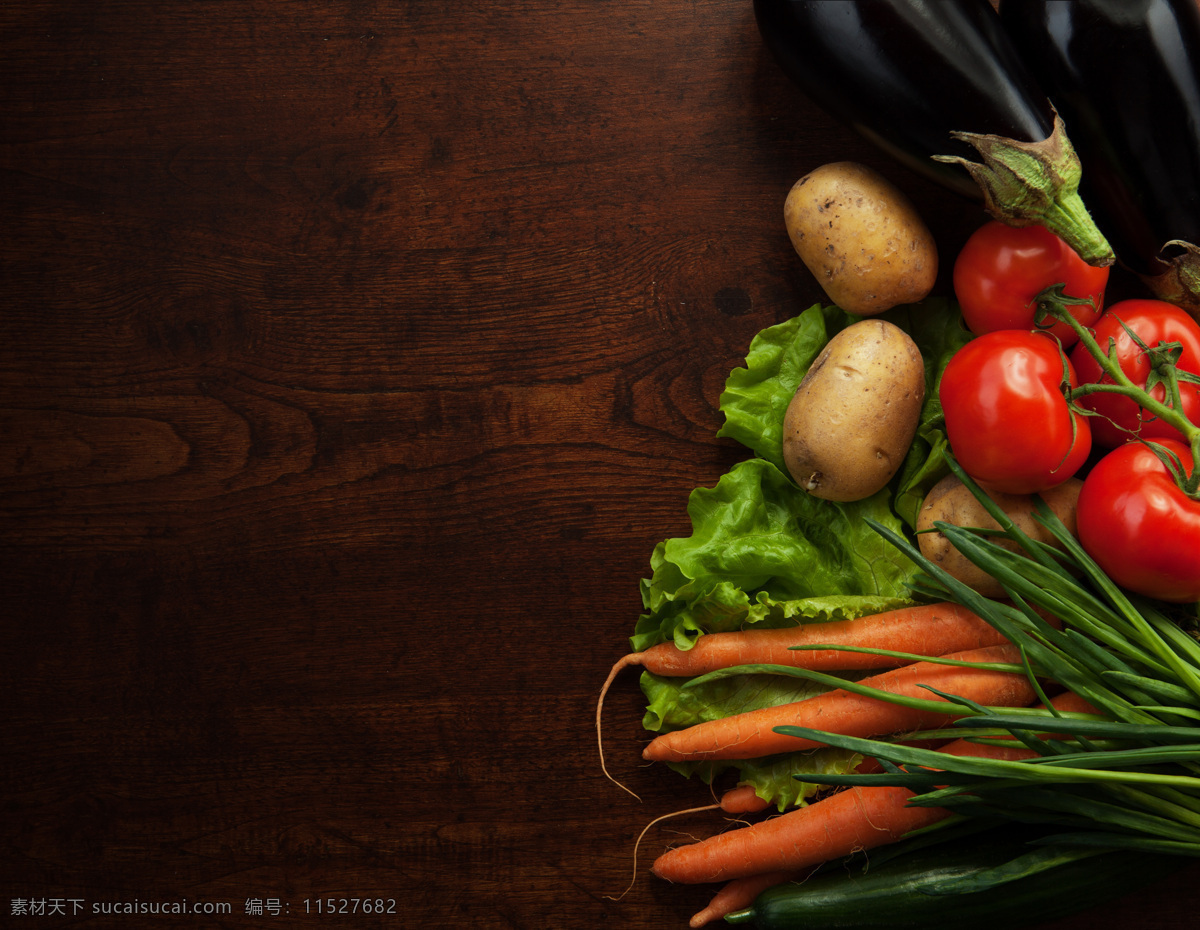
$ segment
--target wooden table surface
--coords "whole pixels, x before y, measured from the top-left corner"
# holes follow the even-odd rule
[[[1,7],[0,548],[3,743],[0,878],[5,926],[680,928],[713,890],[659,883],[645,869],[656,849],[726,825],[709,812],[659,826],[646,835],[634,885],[634,838],[653,817],[710,800],[707,787],[640,762],[642,702],[633,673],[619,680],[606,708],[605,743],[611,771],[642,796],[639,803],[601,776],[593,726],[594,700],[641,610],[638,588],[656,541],[688,532],[685,498],[743,456],[718,438],[717,394],[756,333],[824,297],[785,239],[781,202],[797,177],[827,160],[856,159],[882,170],[919,202],[946,259],[984,218],[979,209],[912,176],[798,96],[762,51],[748,1],[595,0],[58,2],[19,0]],[[1194,869],[1136,898],[1054,925],[1057,929],[1193,926]],[[220,913],[167,919],[94,916],[111,906],[165,901]],[[394,900],[392,913],[343,917],[317,911],[329,899]]]

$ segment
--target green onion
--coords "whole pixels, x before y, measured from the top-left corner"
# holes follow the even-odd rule
[[[941,806],[967,817],[1050,823],[1063,830],[1046,841],[1086,849],[1126,848],[1200,857],[1200,725],[1200,643],[1167,612],[1172,608],[1127,595],[1091,559],[1064,525],[1039,500],[1036,518],[1063,547],[1059,551],[1033,541],[948,457],[951,467],[1002,526],[1000,533],[942,524],[935,526],[964,556],[1003,585],[1008,602],[985,597],[949,575],[901,535],[873,522],[872,527],[915,562],[923,573],[913,586],[918,595],[954,601],[982,617],[1021,649],[1023,665],[1002,668],[1024,672],[1039,690],[1053,682],[1093,704],[1099,714],[1064,713],[1053,708],[986,708],[937,691],[940,702],[901,697],[819,673],[780,667],[757,669],[819,681],[895,703],[921,708],[955,702],[962,716],[950,726],[905,738],[962,738],[993,745],[1019,740],[1036,754],[1021,761],[954,755],[884,740],[869,740],[800,727],[780,727],[777,731],[877,758],[884,771],[865,775],[804,775],[805,781],[835,785],[890,785],[910,788],[914,805]],[[903,659],[931,661],[930,657],[884,652]],[[1063,622],[1060,630],[1043,620],[1045,613]],[[1016,542],[1016,551],[999,542]]]

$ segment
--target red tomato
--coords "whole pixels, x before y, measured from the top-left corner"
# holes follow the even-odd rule
[[[1084,549],[1118,585],[1146,596],[1170,602],[1188,603],[1200,600],[1200,501],[1189,498],[1178,486],[1151,447],[1137,442],[1125,444],[1101,458],[1085,479],[1077,505],[1077,535]],[[1190,475],[1194,464],[1187,445],[1166,439],[1159,444],[1175,452]]]
[[[1069,408],[1064,392],[1064,375],[1072,388],[1076,384],[1074,372],[1056,340],[1041,333],[1016,330],[1003,330],[976,337],[955,353],[944,370],[939,389],[948,439],[953,453],[966,472],[988,490],[1024,495],[1047,489],[1067,480],[1080,468],[1091,450],[1091,433],[1086,418]]]
[[[1200,326],[1184,311],[1169,303],[1147,299],[1129,299],[1110,306],[1093,328],[1099,346],[1107,352],[1110,340],[1115,340],[1119,365],[1134,383],[1144,388],[1151,373],[1151,360],[1124,328],[1129,327],[1146,346],[1153,347],[1162,342],[1179,342],[1182,350],[1176,367],[1200,375]],[[1183,441],[1182,435],[1172,427],[1144,413],[1133,399],[1115,394],[1097,393],[1080,398],[1079,404],[1104,415],[1091,418],[1094,441],[1099,445],[1112,449],[1132,438],[1152,440],[1172,438]],[[1111,378],[1103,376],[1099,365],[1083,345],[1076,345],[1071,357],[1081,383],[1111,383]],[[1200,424],[1200,385],[1180,382],[1182,412],[1191,422]],[[1152,398],[1161,401],[1165,398],[1165,384],[1157,383],[1150,391]]]
[[[1087,327],[1101,314],[1110,269],[1088,265],[1063,240],[1041,226],[1013,227],[992,220],[971,235],[957,257],[953,272],[953,285],[967,327],[977,334],[1009,329],[1030,330],[1037,328],[1035,298],[1046,289],[1057,284],[1065,284],[1064,293],[1070,297],[1090,298],[1095,305],[1071,305],[1070,312]],[[1058,321],[1044,328],[1070,347],[1078,340],[1068,323]]]

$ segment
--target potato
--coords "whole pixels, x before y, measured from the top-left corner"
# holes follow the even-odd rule
[[[920,301],[933,289],[938,271],[938,252],[932,235],[907,196],[874,170],[853,162],[835,162],[818,168],[798,180],[789,193],[784,204],[785,225],[793,246],[833,303],[852,314],[871,317],[901,304]]]
[[[882,488],[896,472],[913,441],[925,393],[924,364],[918,347],[904,331],[888,321],[871,319],[856,322],[834,336],[811,365],[790,402],[784,418],[783,454],[788,470],[797,483],[816,497],[837,502],[864,499]]]
[[[999,525],[960,480],[951,474],[940,481],[926,494],[917,522],[919,548],[924,555],[955,578],[988,597],[1005,596],[1004,588],[993,578],[964,557],[943,534],[933,529],[934,522],[940,521],[957,526],[998,529]],[[1034,505],[1033,496],[1004,494],[991,492],[989,496],[1031,538],[1059,548],[1059,544],[1047,530],[1033,519]],[[1073,535],[1076,531],[1076,505],[1082,483],[1081,479],[1073,478],[1054,488],[1041,492],[1041,496]],[[1007,548],[1017,550],[1017,544],[1009,540],[995,540]]]

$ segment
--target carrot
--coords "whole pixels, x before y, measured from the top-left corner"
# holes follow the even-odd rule
[[[895,841],[908,832],[932,824],[948,815],[944,808],[908,807],[907,802],[914,793],[903,787],[853,787],[839,791],[813,803],[746,827],[721,833],[703,841],[669,850],[656,860],[651,871],[660,878],[673,882],[694,883],[728,881],[765,873],[814,867],[824,862]]]
[[[725,791],[716,803],[676,811],[661,815],[650,822],[639,835],[634,845],[633,860],[633,877],[630,884],[620,896],[615,898],[609,896],[611,900],[619,900],[636,884],[637,874],[637,854],[642,840],[652,827],[667,819],[719,809],[725,813],[736,815],[759,812],[768,806],[768,802],[761,800],[752,785],[741,785]],[[741,906],[730,907],[729,912]]]
[[[821,746],[821,742],[778,734],[773,728],[784,725],[800,725],[854,736],[867,737],[941,727],[962,714],[914,709],[838,688],[803,701],[756,710],[706,722],[658,736],[645,749],[642,756],[649,761],[696,761],[716,759],[746,759]],[[1025,706],[1037,697],[1025,674],[920,662],[864,679],[860,684],[903,696],[942,700],[921,686],[929,686],[988,706]],[[972,662],[1020,663],[1020,654],[1015,646],[1001,645],[951,654],[943,658]]]
[[[913,830],[933,824],[950,814],[945,808],[908,807],[911,790],[900,787],[850,787],[776,817],[668,851],[656,860],[651,871],[660,878],[675,882],[694,883],[741,880],[757,875],[807,869],[837,858],[893,842]],[[1021,745],[1012,748],[981,745],[965,739],[953,741],[940,751],[956,754],[1018,759],[1031,757],[1033,752]],[[1088,712],[1093,709],[1072,694],[1052,702],[1061,709]]]
[[[750,664],[776,664],[820,670],[891,668],[904,664],[904,660],[892,657],[836,650],[798,650],[791,647],[809,645],[838,645],[936,656],[1005,642],[995,628],[965,608],[950,601],[902,608],[844,621],[813,622],[789,628],[712,633],[701,636],[689,650],[680,649],[672,642],[662,643],[640,652],[629,654],[617,661],[603,684],[596,708],[596,727],[602,773],[611,780],[604,761],[601,720],[605,696],[622,670],[637,665],[655,674],[671,677],[689,677],[724,668]]]
[[[755,813],[763,811],[770,803],[760,798],[752,785],[739,785],[723,793],[719,803],[720,809],[726,813],[737,814]]]
[[[769,888],[791,881],[798,881],[807,876],[809,870],[779,870],[732,880],[724,885],[714,896],[708,905],[692,917],[689,922],[690,928],[700,928],[733,912],[750,906],[761,893]]]
[[[947,602],[901,608],[850,620],[806,623],[795,627],[710,633],[699,637],[690,649],[682,650],[672,642],[658,644],[646,650],[625,656],[615,665],[615,672],[635,664],[661,676],[689,677],[724,668],[750,664],[777,664],[824,670],[888,668],[904,664],[904,660],[891,657],[835,650],[797,650],[792,647],[811,645],[849,646],[930,655],[938,655],[1005,643],[1004,639],[991,625],[960,605]]]

